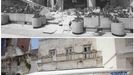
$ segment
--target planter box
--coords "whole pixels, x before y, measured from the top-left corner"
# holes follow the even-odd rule
[[[86,27],[86,31],[96,31],[96,27],[99,25],[98,21],[98,17],[84,17],[84,26]],[[109,32],[110,30],[112,21],[107,18],[101,17],[100,20],[101,25],[100,23],[100,28],[101,28]]]
[[[109,29],[111,28],[111,24],[112,22],[109,18],[101,17],[100,20],[100,28]]]
[[[126,35],[125,30],[123,23],[112,23],[111,26],[111,31],[113,35],[118,36],[125,36]]]
[[[9,15],[9,19],[12,23],[12,21],[15,22],[25,22],[25,14],[12,13],[7,14]]]
[[[42,16],[41,19],[43,25],[47,23],[46,20],[46,16]]]
[[[1,17],[1,23],[2,25],[10,23],[9,22],[9,16],[4,14],[2,14]]]
[[[124,23],[126,29],[133,29],[133,18],[117,18],[123,23]]]
[[[32,21],[32,17],[35,15],[33,14],[25,14],[25,20],[26,22],[30,22],[31,24]]]
[[[33,14],[27,14],[15,13],[3,13],[9,16],[9,20],[12,22],[32,22],[32,20]]]
[[[93,29],[97,27],[98,25],[98,17],[84,17],[84,27]]]

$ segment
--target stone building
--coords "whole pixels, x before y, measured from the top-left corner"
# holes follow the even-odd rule
[[[102,67],[102,60],[101,51],[98,51],[96,48],[96,39],[86,39],[80,38],[82,39],[41,39],[40,41],[39,56],[40,54],[39,58],[41,58],[41,62],[39,64],[38,62],[39,68],[39,70],[47,71],[50,70],[60,70],[65,69],[63,70],[70,69],[91,68],[98,68]]]
[[[114,39],[112,38],[106,39],[104,38],[102,39],[103,38],[99,39],[98,37],[97,41],[97,45],[98,43],[97,49],[101,49],[102,51],[103,61],[103,65],[105,68],[116,69],[128,69],[130,70],[129,75],[133,75],[133,38],[118,38]],[[104,44],[101,43],[103,42]]]
[[[19,38],[17,39],[13,38],[15,39],[6,38],[2,38],[2,42],[1,44],[2,46],[1,53],[2,51],[1,55],[2,53],[1,60],[1,65],[2,63],[1,69],[2,75],[6,74],[7,75],[14,75],[19,74],[23,75],[29,73],[29,72],[33,72],[37,71],[35,65],[36,67],[35,62],[37,60],[38,56],[37,57],[38,52],[38,49],[34,50],[31,50],[30,46],[30,42],[31,40],[27,38]],[[37,54],[35,54],[36,52]]]
[[[127,69],[132,70],[133,62],[133,39],[129,38],[127,39],[123,38],[118,39],[110,38],[96,38],[98,39],[92,38],[78,38],[72,39],[74,38],[66,39],[59,39],[54,38],[50,39],[40,39],[40,43],[39,54],[40,62],[38,62],[38,70],[41,71],[58,70],[76,69],[95,68],[100,68],[117,69]]]

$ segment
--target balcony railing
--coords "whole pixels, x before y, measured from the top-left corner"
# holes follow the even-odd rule
[[[94,52],[83,52],[79,53],[73,52],[70,54],[64,54],[66,53],[58,54],[54,57],[56,58],[54,58],[48,55],[41,58],[43,64],[44,63],[57,62],[71,61],[81,60],[92,59],[102,58],[101,53],[101,51],[98,51]],[[86,54],[86,59],[85,57]]]

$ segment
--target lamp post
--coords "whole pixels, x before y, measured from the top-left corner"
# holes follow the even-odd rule
[[[95,28],[97,29],[96,32],[93,33],[94,36],[101,36],[105,33],[103,31],[102,33],[102,28],[100,28],[101,24],[101,16],[100,18],[101,13],[100,10],[101,12],[100,8],[98,8],[94,11],[93,12],[97,14],[98,18],[98,26]]]

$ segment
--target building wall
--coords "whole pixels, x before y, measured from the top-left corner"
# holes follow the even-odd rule
[[[103,66],[106,68],[116,68],[117,67],[116,64],[117,66],[116,62],[116,58],[115,53],[116,55],[115,46],[115,42],[114,38],[106,38],[108,39],[104,38],[97,38],[97,49],[102,51],[103,62]]]
[[[29,74],[30,73],[37,72],[38,70],[37,60],[32,60],[30,61],[31,67]]]
[[[60,54],[65,53],[65,48],[72,47],[73,47],[74,52],[82,52],[83,50],[83,45],[91,44],[92,42],[92,49],[96,49],[96,39],[85,39],[79,38],[81,39],[77,38],[79,39],[55,39],[43,40],[45,41],[41,40],[40,43],[40,49],[39,47],[40,56],[45,56],[49,54],[49,50],[56,49],[57,54]]]
[[[41,65],[39,68],[39,70],[47,71],[50,70],[66,70],[75,69],[88,68],[97,68],[98,66],[101,67],[100,62],[99,65],[96,61],[96,59],[88,59],[90,60],[85,60],[82,62],[78,61],[80,60],[74,61],[76,60],[72,61],[58,62],[57,63],[53,62]],[[96,64],[97,64],[97,65],[96,66]]]
[[[64,54],[66,53],[65,48],[71,47],[73,48],[73,52],[79,53],[83,52],[84,49],[83,48],[84,45],[92,44],[91,47],[92,49],[90,50],[95,49],[96,49],[96,39],[91,38],[89,39],[77,38],[79,39],[74,38],[76,39],[71,39],[72,38],[68,39],[44,39],[46,40],[42,39],[40,41],[39,55],[40,57],[49,56],[49,50],[56,49],[56,54]],[[45,59],[41,61],[45,63],[41,63],[43,64],[39,65],[39,69],[42,70],[50,70],[69,69],[84,68],[89,68],[102,67],[102,58],[99,58],[99,57],[95,59],[94,58],[90,59],[85,59],[83,58],[83,54],[78,54],[80,55],[72,55],[72,60],[67,60],[66,58],[68,57],[64,56],[61,56],[57,57],[59,56],[54,57],[53,61],[54,60],[55,61],[49,62],[47,61],[51,61],[51,57],[50,59],[47,59],[43,58]]]
[[[117,44],[115,44],[116,48],[116,52],[118,53],[117,60],[117,68],[126,68],[124,69],[128,68],[126,69],[132,69],[133,63],[132,65],[133,55],[133,39],[131,38],[128,39],[128,38],[124,39],[116,39],[115,43]],[[129,58],[131,60],[126,60]],[[121,63],[123,64],[120,64]]]
[[[120,5],[124,7],[129,7],[132,2],[132,0],[118,0],[119,2],[118,1],[119,5]]]
[[[24,74],[28,73],[28,70],[24,61],[24,56],[25,56],[27,55],[23,55],[26,54],[22,52],[22,49],[18,48],[18,44],[20,45],[24,45],[25,50],[26,49],[30,47],[29,46],[30,42],[29,44],[30,39],[25,39],[19,38],[19,42],[18,41],[18,39],[14,38],[10,39],[6,39],[6,45],[7,43],[6,47],[7,45],[6,49],[6,53],[4,57],[3,55],[2,64],[2,72],[7,71],[5,72],[10,73],[7,75],[14,75],[19,72],[20,73],[24,73]],[[18,63],[16,62],[20,61],[20,65],[18,65]],[[27,61],[27,57],[25,58]],[[27,49],[26,51],[28,51]]]
[[[116,38],[118,39],[110,38],[107,39],[103,38],[97,38],[97,48],[102,51],[103,60],[103,64],[105,68],[109,68],[122,69],[132,69],[133,63],[132,65],[133,55],[133,39],[129,38],[126,39],[122,38]],[[102,43],[103,41],[103,45]]]
[[[23,52],[27,52],[29,49],[30,43],[30,39],[26,38],[18,38],[17,41],[17,45]]]

